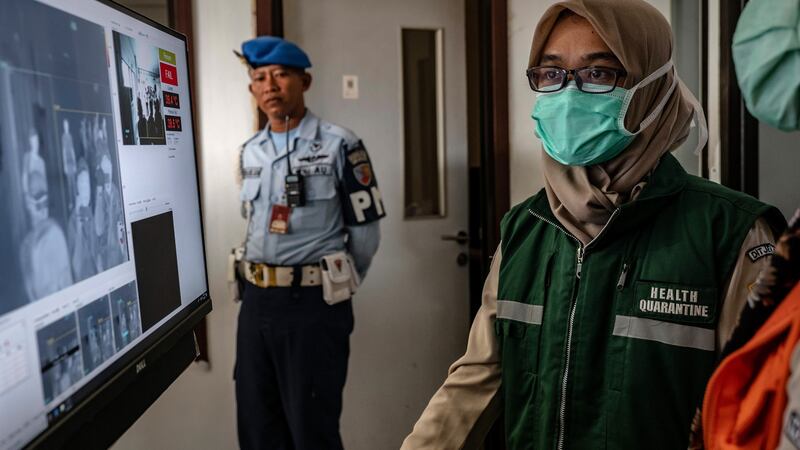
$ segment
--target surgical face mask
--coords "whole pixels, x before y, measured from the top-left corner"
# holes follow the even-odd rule
[[[733,37],[732,52],[738,83],[748,110],[757,118],[783,131],[792,131],[800,129],[800,89],[798,85],[797,67],[800,60],[797,50],[797,30],[798,14],[796,2],[766,1],[753,1],[747,3],[741,14]]]
[[[652,112],[641,123],[635,132],[628,131],[625,127],[625,118],[634,94],[640,89],[668,73],[673,67],[672,59],[663,66],[651,74],[629,90],[619,87],[608,93],[602,94],[587,93],[579,90],[574,82],[570,82],[564,89],[553,93],[541,93],[537,95],[537,101],[532,113],[532,117],[536,124],[535,133],[542,140],[546,153],[561,164],[575,166],[586,166],[599,164],[611,160],[623,151],[630,144],[634,137],[652,124],[661,112],[678,83],[678,78],[676,73],[669,89]]]

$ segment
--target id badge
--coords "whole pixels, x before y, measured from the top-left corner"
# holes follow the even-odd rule
[[[272,207],[271,217],[269,227],[269,232],[275,234],[288,234],[288,229],[289,220],[291,213],[291,208],[285,205],[275,204]]]

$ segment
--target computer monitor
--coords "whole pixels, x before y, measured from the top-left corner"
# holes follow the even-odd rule
[[[3,0],[0,4],[0,449],[18,449],[38,442],[76,416],[104,392],[119,395],[146,366],[145,354],[166,354],[176,332],[185,335],[210,308],[201,217],[186,37],[111,2],[94,0]]]

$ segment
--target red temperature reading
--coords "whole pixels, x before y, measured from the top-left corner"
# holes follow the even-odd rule
[[[182,131],[181,118],[178,116],[165,115],[166,127],[166,131]]]
[[[171,92],[163,91],[163,100],[164,106],[169,108],[180,109],[180,104],[179,95],[175,93]]]

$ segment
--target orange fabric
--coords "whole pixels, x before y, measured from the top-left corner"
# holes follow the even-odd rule
[[[800,284],[798,284],[748,343],[725,359],[712,376],[707,387],[703,408],[703,424],[705,447],[709,450],[771,450],[776,448],[780,440],[784,411],[787,403],[786,384],[790,374],[790,364],[792,353],[800,337]]]

